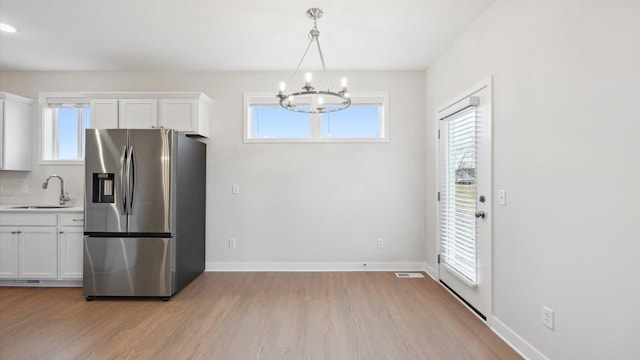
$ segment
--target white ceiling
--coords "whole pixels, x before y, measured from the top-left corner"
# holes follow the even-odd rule
[[[308,42],[307,34],[314,23],[304,15],[309,7],[319,7],[325,14],[318,22],[323,53],[329,70],[423,70],[494,0],[164,0],[0,0],[0,21],[15,26],[19,32],[12,34],[0,33],[0,71],[223,71],[290,70],[295,68]],[[318,55],[316,51],[309,53],[305,66],[316,68]]]

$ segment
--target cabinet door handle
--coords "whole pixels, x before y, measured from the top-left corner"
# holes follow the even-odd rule
[[[64,231],[59,231],[59,234],[64,234]]]
[[[82,218],[78,219],[74,218],[74,219],[71,220],[75,222],[84,221],[84,219]]]
[[[18,231],[11,231],[11,234],[18,234]]]

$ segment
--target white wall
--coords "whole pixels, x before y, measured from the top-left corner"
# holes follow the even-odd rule
[[[636,0],[595,1],[569,0],[514,1],[498,0],[426,70],[427,148],[427,206],[426,217],[428,265],[435,268],[435,203],[434,112],[438,106],[488,76],[493,76],[493,138],[494,170],[493,191],[507,189],[507,207],[494,205],[494,271],[493,311],[495,328],[530,358],[575,359],[640,359],[640,202],[640,162],[637,147],[640,142],[640,119],[637,108],[640,102],[640,2]],[[550,331],[541,324],[541,308],[544,303],[555,311],[555,331]]]
[[[388,91],[390,95],[390,143],[242,144],[243,91],[277,91],[278,82],[289,77],[290,73],[257,72],[251,73],[95,73],[5,72],[0,74],[0,89],[36,99],[39,91],[203,91],[214,99],[211,132],[208,142],[207,217],[207,262],[210,269],[324,269],[363,268],[362,263],[369,263],[367,268],[424,267],[424,111],[423,72],[335,72],[336,77],[348,76],[352,91]],[[55,203],[57,186],[43,191],[40,185],[47,175],[56,172],[62,174],[73,198],[81,197],[83,190],[83,168],[64,166],[38,166],[36,150],[33,172],[0,172],[0,181],[5,189],[0,198],[4,203],[22,201],[26,197],[48,196]],[[231,195],[231,184],[240,184],[240,195]],[[228,249],[228,238],[237,238],[237,249]],[[378,238],[384,238],[384,249],[376,248]],[[29,193],[23,193],[21,187],[29,184]],[[36,125],[33,138],[38,140]]]

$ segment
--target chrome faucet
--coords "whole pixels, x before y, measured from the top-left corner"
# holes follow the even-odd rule
[[[55,177],[59,179],[61,184],[61,190],[59,199],[59,203],[60,205],[64,205],[66,201],[70,201],[69,193],[65,193],[64,188],[64,181],[61,176],[55,174],[48,177],[43,184],[43,189],[47,189],[48,183],[50,179]]]

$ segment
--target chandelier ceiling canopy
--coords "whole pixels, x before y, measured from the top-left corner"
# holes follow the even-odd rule
[[[322,17],[323,13],[321,9],[315,8],[311,8],[305,14],[313,20],[314,24],[308,35],[310,40],[308,45],[288,85],[283,82],[280,85],[280,90],[277,95],[280,105],[284,108],[291,111],[306,113],[323,113],[339,111],[347,108],[351,105],[351,101],[347,88],[347,81],[344,77],[341,81],[341,90],[337,92],[332,91],[330,82],[325,62],[318,38],[320,33],[317,27],[317,20]],[[299,72],[301,66],[309,50],[314,43],[316,44],[321,62],[323,72],[326,82],[327,90],[317,90],[311,85],[312,75],[310,72],[305,73],[305,80],[300,92],[289,92],[289,91]]]

